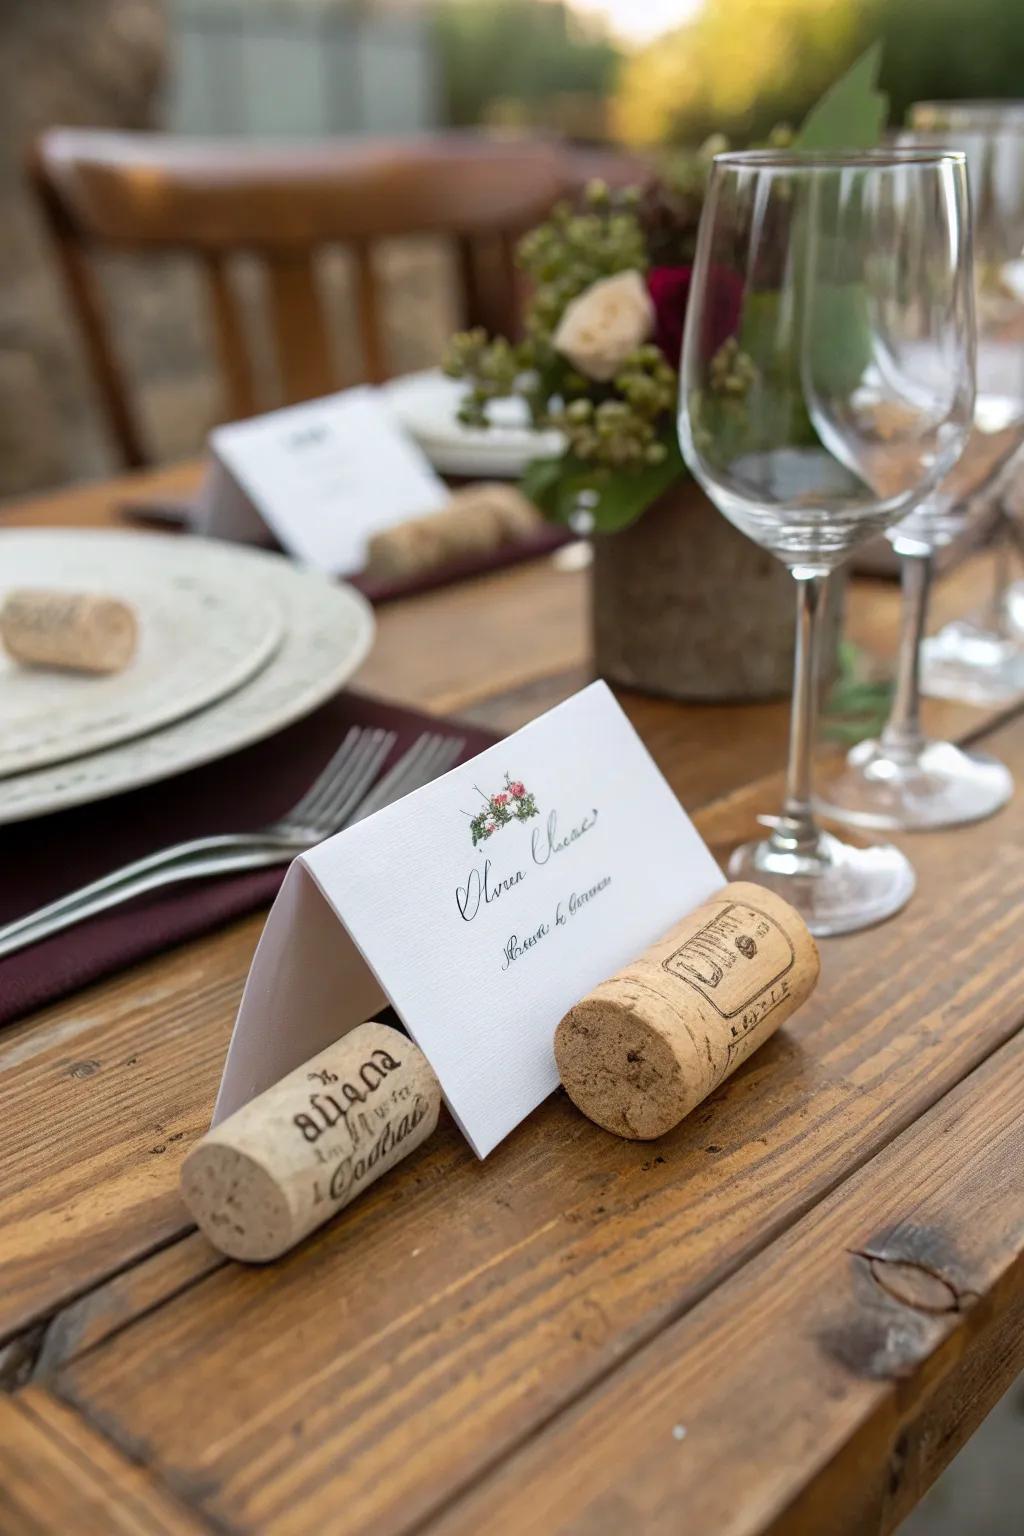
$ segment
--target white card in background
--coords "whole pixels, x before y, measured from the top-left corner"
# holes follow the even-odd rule
[[[256,952],[230,1048],[214,1118],[221,1119],[376,1011],[388,998],[439,1077],[449,1107],[479,1156],[484,1156],[558,1085],[552,1038],[561,1016],[596,984],[624,965],[724,883],[719,868],[606,685],[599,681],[446,776],[320,844],[292,864]]]
[[[220,537],[256,540],[268,529],[286,551],[305,564],[335,575],[352,575],[365,567],[368,538],[375,532],[444,506],[450,494],[418,446],[402,431],[379,393],[368,385],[215,429],[208,439],[213,463],[202,494],[199,524],[203,532]]]

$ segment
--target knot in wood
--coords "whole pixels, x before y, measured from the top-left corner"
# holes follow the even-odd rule
[[[920,1263],[908,1260],[890,1260],[869,1255],[869,1266],[873,1279],[890,1296],[901,1303],[918,1311],[934,1314],[957,1312],[961,1306],[961,1299],[955,1287],[941,1275]]]

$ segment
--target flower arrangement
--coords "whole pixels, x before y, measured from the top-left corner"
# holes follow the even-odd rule
[[[677,374],[698,224],[712,158],[727,145],[717,136],[695,152],[677,159],[647,186],[613,190],[598,181],[588,187],[578,208],[564,202],[521,240],[516,257],[531,287],[522,340],[515,343],[474,330],[453,337],[445,363],[446,372],[469,385],[459,416],[466,424],[486,428],[489,402],[513,394],[525,400],[535,427],[559,429],[566,443],[562,455],[530,465],[522,488],[550,517],[569,523],[585,512],[596,531],[609,533],[628,526],[685,471],[676,436]],[[886,105],[875,86],[880,52],[870,49],[813,109],[796,138],[786,129],[776,130],[771,142],[810,149],[870,147],[878,141]],[[755,377],[755,364],[744,346],[741,282],[718,273],[718,303],[711,328],[713,390],[733,410]]]
[[[506,771],[503,789],[490,795],[484,795],[480,790],[483,806],[471,819],[470,825],[473,847],[477,846],[513,820],[524,822],[539,814],[535,795],[526,789],[521,780],[513,780]]]

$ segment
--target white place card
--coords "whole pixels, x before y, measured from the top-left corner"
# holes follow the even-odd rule
[[[210,435],[211,468],[201,495],[197,525],[202,532],[224,538],[266,542],[268,531],[294,558],[332,575],[351,575],[365,568],[368,537],[380,530],[444,506],[451,495],[418,446],[402,430],[379,393],[368,385],[215,429]]]
[[[592,987],[626,963],[723,884],[721,871],[606,685],[598,682],[433,783],[322,843],[292,864],[257,949],[231,1044],[214,1118],[223,1118],[390,1001],[437,1074],[451,1110],[478,1155],[483,1157],[558,1085],[552,1038],[561,1016]]]

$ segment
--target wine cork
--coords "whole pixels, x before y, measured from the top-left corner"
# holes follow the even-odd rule
[[[339,1211],[428,1138],[437,1125],[441,1095],[437,1081],[423,1053],[401,1032],[376,1022],[359,1026],[208,1132],[189,1152],[182,1167],[180,1186],[183,1200],[207,1239],[231,1258],[259,1262],[277,1258]]]
[[[624,969],[594,989],[562,1018],[555,1035],[555,1054],[562,1081],[572,1101],[595,1123],[627,1139],[651,1139],[667,1132],[705,1098],[807,1000],[818,982],[820,963],[817,947],[800,914],[774,892],[750,882],[729,883]]]
[[[111,597],[53,589],[20,589],[9,592],[0,611],[0,638],[9,654],[22,663],[98,673],[112,673],[122,670],[133,657],[137,641],[137,624],[133,610],[125,603]]]
[[[405,580],[461,558],[490,553],[507,545],[529,541],[543,520],[534,505],[513,485],[485,482],[463,488],[453,494],[448,504],[439,512],[411,519],[375,534],[369,541],[366,574],[377,580]]]

